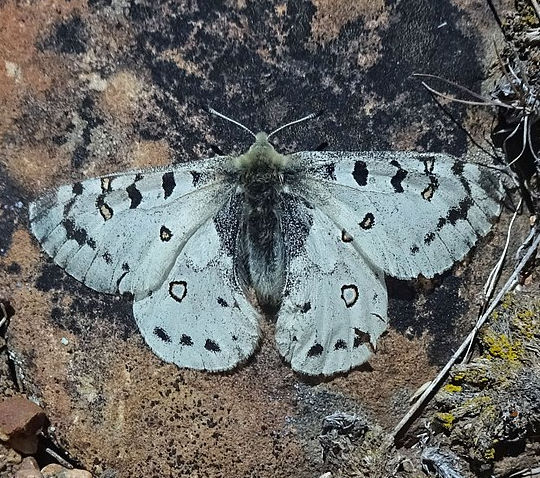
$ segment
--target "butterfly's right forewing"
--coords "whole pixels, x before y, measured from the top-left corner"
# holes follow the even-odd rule
[[[161,285],[186,242],[204,222],[215,214],[227,199],[233,186],[218,174],[226,158],[214,158],[204,162],[150,171],[117,174],[64,186],[50,192],[30,205],[30,219],[32,231],[55,262],[74,277],[95,290],[108,293],[129,292],[136,297],[144,297]]]
[[[497,174],[488,168],[460,161],[447,155],[409,152],[365,152],[361,153],[343,152],[305,152],[296,154],[292,157],[307,168],[306,177],[300,186],[309,200],[324,211],[344,233],[353,238],[352,243],[366,259],[392,276],[405,279],[414,278],[421,274],[429,278],[447,269],[466,254],[479,238],[487,233],[499,212],[502,189]]]

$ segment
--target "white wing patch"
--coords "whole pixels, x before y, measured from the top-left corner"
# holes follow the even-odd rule
[[[288,283],[276,325],[276,341],[280,352],[295,370],[310,375],[331,375],[338,372],[345,372],[367,361],[375,349],[376,340],[387,329],[387,293],[382,272],[368,263],[350,242],[342,240],[341,232],[334,223],[319,210],[315,209],[312,213],[313,222],[304,246],[295,257],[291,258]]]
[[[344,235],[354,239],[354,245],[370,261],[390,275],[402,279],[416,278],[420,273],[429,278],[447,269],[457,260],[462,259],[479,238],[487,233],[500,210],[501,191],[498,179],[489,169],[462,162],[444,154],[394,152],[339,153],[301,152],[292,156],[309,170],[302,190],[306,198],[322,209],[342,230]]]
[[[227,370],[246,360],[256,348],[259,337],[258,315],[235,283],[233,269],[233,259],[220,247],[220,239],[212,220],[207,220],[189,239],[160,288],[147,297],[134,302],[133,312],[141,333],[151,348],[164,360],[182,367],[215,371]]]

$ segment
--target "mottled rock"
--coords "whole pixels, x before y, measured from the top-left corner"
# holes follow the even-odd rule
[[[6,471],[8,474],[12,469],[13,471],[16,469],[16,465],[18,465],[21,463],[22,459],[21,455],[10,447],[0,442],[0,472]]]
[[[19,469],[16,473],[14,478],[42,478],[43,476],[40,471],[36,460],[32,457],[25,457],[22,462]]]
[[[30,456],[23,458],[19,470],[25,470],[23,471],[31,470],[35,470],[39,471],[39,466],[35,458]]]
[[[43,478],[43,476],[39,470],[21,470],[17,471],[14,478]]]
[[[36,453],[38,444],[37,433],[43,428],[46,423],[46,415],[42,408],[24,397],[13,397],[7,399],[0,403],[0,439],[7,441],[9,445],[19,452],[26,454],[32,454]]]

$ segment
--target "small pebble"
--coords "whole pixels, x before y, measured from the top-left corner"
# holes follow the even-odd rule
[[[43,478],[92,478],[91,473],[87,471],[78,469],[68,469],[58,464],[50,464],[41,469],[41,474]]]
[[[62,345],[66,346],[67,344],[68,346],[69,342],[67,338],[63,337],[62,336],[61,341]]]
[[[43,478],[43,476],[40,472],[39,470],[20,470],[15,473],[15,474],[14,478]]]
[[[22,461],[19,470],[35,470],[39,471],[39,466],[35,458],[28,456],[30,457],[25,457]]]
[[[47,419],[44,410],[40,407],[24,397],[12,397],[0,402],[0,440],[7,441],[10,447],[17,451],[27,455],[36,454],[38,442],[37,433],[45,426]]]

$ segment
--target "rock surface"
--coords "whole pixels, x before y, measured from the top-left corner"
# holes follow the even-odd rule
[[[195,2],[102,0],[21,2],[9,0],[0,2],[0,157],[0,289],[15,311],[9,327],[8,348],[25,391],[39,401],[55,427],[55,439],[96,476],[203,476],[312,477],[324,472],[317,438],[323,417],[337,411],[365,415],[389,430],[408,409],[408,398],[436,372],[470,328],[476,314],[477,294],[501,250],[502,238],[497,232],[477,249],[472,267],[459,266],[423,291],[417,284],[389,280],[391,328],[373,359],[365,367],[328,382],[308,381],[292,372],[275,351],[270,325],[259,351],[248,364],[226,375],[183,370],[159,360],[145,345],[133,321],[130,301],[92,292],[48,261],[29,232],[26,205],[46,188],[105,173],[192,160],[211,155],[213,145],[228,153],[240,153],[250,145],[244,132],[203,112],[208,104],[254,129],[270,129],[311,111],[326,110],[321,119],[283,131],[274,143],[282,152],[314,148],[325,140],[331,150],[409,149],[465,154],[468,149],[466,134],[439,110],[410,74],[421,71],[436,74],[477,90],[487,74],[492,37],[499,32],[484,2],[415,0],[406,2],[361,2],[318,0],[302,2],[260,1]],[[452,104],[455,120],[480,132],[486,117]]]

